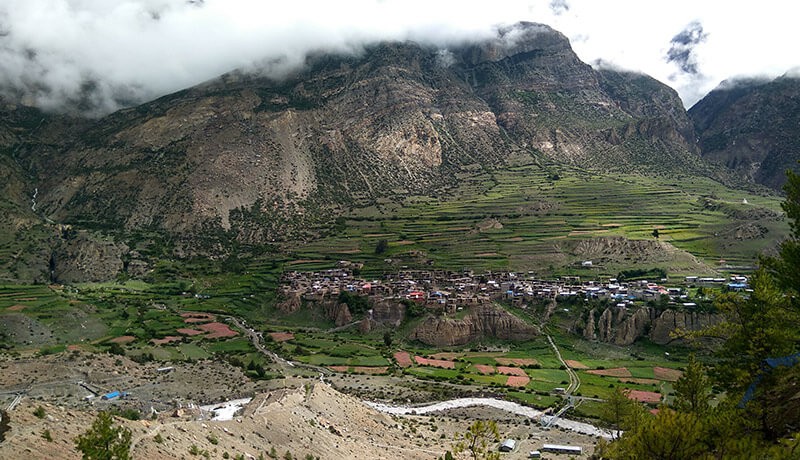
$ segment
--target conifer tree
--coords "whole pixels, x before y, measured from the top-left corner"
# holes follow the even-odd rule
[[[110,413],[103,411],[98,414],[90,429],[75,439],[76,447],[82,454],[83,460],[130,460],[131,431],[128,428],[115,426],[113,418]]]
[[[675,383],[673,387],[676,394],[673,406],[679,411],[690,412],[697,414],[702,414],[706,412],[708,408],[710,397],[710,383],[708,378],[701,363],[697,361],[695,355],[691,354],[685,371]]]

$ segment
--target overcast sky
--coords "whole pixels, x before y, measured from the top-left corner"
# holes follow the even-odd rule
[[[511,0],[366,0],[360,1],[180,0],[0,0],[0,90],[8,98],[49,109],[72,107],[80,100],[94,113],[108,112],[126,104],[137,103],[197,84],[236,68],[262,66],[280,69],[301,63],[308,50],[358,51],[361,44],[382,39],[413,40],[443,45],[490,35],[495,26],[524,20],[545,23],[566,34],[581,60],[647,73],[678,90],[687,108],[725,79],[737,76],[777,76],[800,67],[796,21],[800,18],[800,3],[789,0],[730,1],[698,0]]]

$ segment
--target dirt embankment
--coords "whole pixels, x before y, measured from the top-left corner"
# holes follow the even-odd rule
[[[581,240],[571,249],[570,254],[576,261],[591,260],[596,265],[604,266],[621,264],[627,266],[639,264],[659,266],[669,271],[690,271],[694,273],[714,273],[713,269],[689,253],[677,248],[668,242],[654,239],[642,240],[632,240],[622,237],[595,237]]]

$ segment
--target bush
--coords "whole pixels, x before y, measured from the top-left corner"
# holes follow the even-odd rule
[[[41,406],[38,406],[33,412],[33,413],[37,418],[42,419],[45,417],[46,413],[45,409]]]
[[[380,254],[384,254],[388,249],[388,240],[384,239],[382,239],[377,242],[375,249],[375,254],[380,255]]]

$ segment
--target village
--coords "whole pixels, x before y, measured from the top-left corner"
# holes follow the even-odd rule
[[[508,272],[486,272],[478,275],[471,271],[458,272],[435,270],[404,270],[383,275],[380,279],[362,279],[353,274],[360,268],[348,261],[340,261],[337,268],[314,272],[291,271],[284,274],[281,285],[282,294],[286,297],[297,297],[306,301],[322,301],[336,298],[343,292],[365,296],[380,301],[387,300],[412,301],[432,309],[454,312],[469,306],[501,301],[520,306],[530,303],[558,299],[606,299],[617,302],[620,307],[639,301],[661,301],[666,299],[690,309],[697,306],[689,297],[689,288],[702,287],[744,291],[749,288],[747,276],[732,275],[728,278],[687,276],[680,283],[667,286],[667,279],[661,279],[657,282],[645,280],[624,281],[613,278],[583,280],[578,276],[566,276],[550,280],[538,279],[533,272],[522,273]]]

